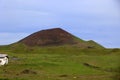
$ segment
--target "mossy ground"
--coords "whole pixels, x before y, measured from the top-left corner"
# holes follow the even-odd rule
[[[80,49],[79,47],[71,46],[44,47],[32,47],[34,48],[23,46],[22,44],[20,47],[20,44],[18,48],[18,46],[10,46],[0,47],[0,52],[5,53],[7,53],[9,56],[9,64],[4,66],[1,66],[0,69],[0,80],[89,80],[87,79],[94,80],[119,80],[119,70],[120,66],[119,62],[120,54],[120,50],[118,49]],[[98,68],[90,67],[83,64],[86,63],[93,66],[98,67],[100,68]]]

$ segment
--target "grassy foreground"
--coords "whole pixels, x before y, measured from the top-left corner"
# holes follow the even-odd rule
[[[40,48],[36,47],[35,48],[31,48],[24,46],[20,46],[19,48],[15,46],[11,47],[8,46],[4,47],[0,47],[0,52],[3,53],[7,53],[9,56],[9,64],[4,66],[0,66],[0,80],[89,80],[120,80],[119,76],[120,68],[119,60],[120,56],[120,50],[118,49],[80,49],[79,47],[71,46],[72,47],[68,46],[50,47],[44,47]]]

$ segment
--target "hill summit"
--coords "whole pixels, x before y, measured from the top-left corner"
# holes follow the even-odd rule
[[[24,44],[28,46],[53,46],[64,45],[68,44],[66,45],[70,44],[68,45],[76,45],[82,48],[87,48],[85,47],[90,48],[91,48],[95,47],[93,48],[101,47],[102,47],[102,46],[95,42],[91,40],[89,41],[85,41],[76,37],[68,32],[60,28],[54,28],[52,29],[48,29],[39,31],[34,33],[19,41],[18,43],[20,43]]]
[[[73,35],[72,35],[64,30],[60,28],[54,28],[52,29],[48,29],[39,31],[34,33],[23,39],[18,42],[23,43],[29,46],[43,46],[52,45],[56,45],[71,44],[75,44],[76,42],[75,43],[74,39]]]

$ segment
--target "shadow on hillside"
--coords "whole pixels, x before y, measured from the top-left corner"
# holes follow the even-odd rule
[[[113,77],[113,80],[120,80],[120,68],[119,66],[117,70],[119,71],[117,72],[116,73]]]
[[[10,80],[7,78],[0,78],[0,80]]]
[[[114,75],[110,77],[114,80],[120,80],[120,67],[119,67],[115,69],[104,69],[100,67],[93,65],[92,65],[88,63],[83,63],[84,66],[98,70],[109,72],[114,72],[116,74],[112,74]]]

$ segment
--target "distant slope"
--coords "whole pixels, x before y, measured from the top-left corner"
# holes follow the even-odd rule
[[[28,46],[54,46],[69,45],[75,45],[81,48],[103,48],[103,46],[102,46],[97,43],[93,41],[85,41],[75,36],[64,30],[60,28],[54,28],[52,29],[42,30],[34,33],[21,40],[18,42],[16,43],[23,44],[24,44]]]
[[[88,48],[103,48],[103,46],[92,40],[88,40],[90,41],[87,41],[88,46],[89,44]]]

